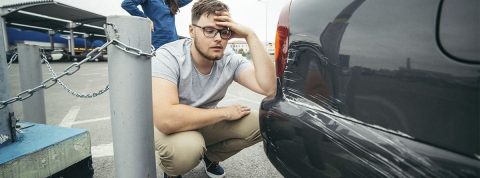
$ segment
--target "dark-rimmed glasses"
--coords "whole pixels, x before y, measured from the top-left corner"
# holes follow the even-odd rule
[[[212,27],[206,26],[207,27],[202,27],[195,24],[192,24],[192,26],[200,28],[203,30],[203,34],[208,38],[213,38],[219,33],[221,38],[224,39],[229,39],[231,36],[232,35],[232,31],[227,28],[221,29],[217,29]]]

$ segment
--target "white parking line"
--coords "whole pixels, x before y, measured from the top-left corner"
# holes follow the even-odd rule
[[[73,122],[75,121],[76,117],[77,116],[80,109],[80,106],[73,106],[69,111],[62,121],[59,125],[61,127],[71,127]]]
[[[97,122],[106,120],[110,120],[112,118],[108,117],[102,117],[104,118],[99,118],[86,120],[78,121],[73,122],[71,125],[82,124],[94,122]]]
[[[107,144],[103,144],[91,147],[92,157],[94,158],[110,156],[113,156],[113,143],[109,143]]]

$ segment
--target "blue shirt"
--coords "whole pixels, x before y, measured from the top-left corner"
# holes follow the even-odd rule
[[[178,37],[175,25],[175,17],[171,14],[168,6],[164,0],[124,0],[121,5],[130,15],[148,18],[153,21],[154,27],[152,34],[152,44],[156,49],[165,44],[174,41],[178,39]],[[178,0],[178,4],[179,8],[185,6],[193,0]],[[141,5],[143,12],[139,10],[138,5]]]

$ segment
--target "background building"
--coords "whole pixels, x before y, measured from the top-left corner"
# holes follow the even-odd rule
[[[245,40],[241,39],[233,39],[229,41],[227,46],[230,46],[235,52],[244,56],[248,56],[246,55],[250,53],[250,51],[248,45]]]
[[[245,57],[250,58],[250,50],[246,41],[242,39],[233,39],[229,41],[227,46],[231,47],[236,53],[240,54]],[[275,47],[273,43],[267,43],[269,44],[265,46],[265,50],[266,49],[268,54],[273,57],[274,53],[274,49]]]

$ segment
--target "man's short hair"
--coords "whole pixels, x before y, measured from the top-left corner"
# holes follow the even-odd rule
[[[196,2],[195,2],[192,8],[192,13],[191,11],[192,17],[192,23],[194,23],[198,22],[198,21],[202,15],[206,13],[207,17],[211,14],[215,14],[215,11],[229,11],[229,9],[227,5],[222,2],[218,0],[200,0]]]

